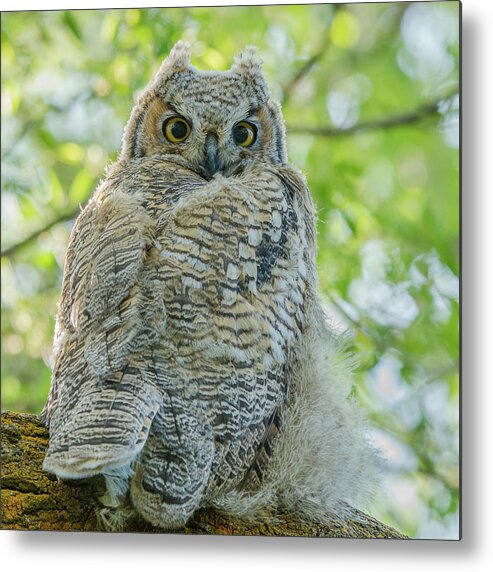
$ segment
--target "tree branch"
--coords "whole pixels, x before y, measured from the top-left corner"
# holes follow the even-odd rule
[[[32,241],[38,238],[43,233],[49,230],[59,224],[74,218],[79,214],[81,208],[79,204],[78,207],[60,214],[42,227],[36,230],[19,242],[7,247],[1,251],[1,257],[8,257],[13,255]]]
[[[450,99],[454,96],[459,94],[456,88],[454,91],[419,107],[414,111],[384,118],[371,120],[363,121],[345,129],[343,128],[327,127],[323,126],[317,127],[302,126],[296,125],[287,126],[287,130],[288,134],[307,134],[316,136],[331,137],[338,137],[351,135],[358,132],[373,130],[384,130],[418,123],[428,118],[439,114],[439,107],[442,102]]]
[[[320,44],[318,50],[304,63],[287,83],[282,87],[283,99],[283,105],[286,105],[293,91],[303,78],[310,72],[313,67],[325,54],[330,44],[329,31],[336,13],[344,6],[341,4],[331,5],[332,10],[326,27],[319,43]]]
[[[59,481],[54,475],[44,472],[41,468],[48,442],[48,432],[35,415],[7,412],[2,414],[2,448],[2,486],[2,529],[94,531],[101,530],[97,517],[98,497],[104,492],[101,477],[76,481]],[[348,507],[348,514],[344,516],[328,516],[324,524],[301,522],[285,511],[277,516],[274,523],[255,523],[242,521],[209,509],[200,509],[186,526],[177,532],[188,534],[253,535],[278,536],[295,536],[353,538],[390,538],[399,539],[406,538],[395,530],[359,511]],[[143,521],[133,520],[127,522],[123,531],[130,532],[164,532]]]
[[[346,8],[346,4],[340,3],[331,5],[331,10],[327,24],[319,41],[319,48],[294,74],[292,78],[282,87],[283,97],[283,106],[287,106],[286,105],[296,87],[300,82],[312,69],[325,54],[331,44],[330,36],[329,34],[334,18],[339,10]],[[409,4],[410,3],[402,2],[396,7],[395,24],[396,26],[400,25],[402,17]]]

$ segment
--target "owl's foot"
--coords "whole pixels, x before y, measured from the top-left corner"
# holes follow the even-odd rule
[[[98,523],[98,527],[103,530],[110,532],[121,532],[125,530],[129,521],[136,517],[136,511],[130,507],[119,507],[117,508],[111,507],[98,508],[96,512]]]

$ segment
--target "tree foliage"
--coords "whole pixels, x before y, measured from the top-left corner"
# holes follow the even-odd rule
[[[459,280],[459,158],[458,146],[459,2],[365,4],[2,13],[2,408],[39,413],[49,389],[51,343],[65,251],[73,218],[93,191],[108,162],[116,158],[124,125],[134,100],[173,44],[182,37],[192,42],[194,64],[200,69],[228,69],[234,54],[247,44],[258,45],[273,92],[282,102],[287,125],[290,159],[305,172],[318,208],[319,283],[337,327],[349,328],[351,348],[358,360],[354,390],[370,414],[373,440],[388,459],[387,495],[376,502],[371,514],[411,536],[456,538],[458,528]]]

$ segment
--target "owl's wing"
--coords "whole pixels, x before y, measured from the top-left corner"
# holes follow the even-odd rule
[[[108,195],[93,199],[78,218],[74,226],[67,252],[58,318],[61,329],[75,331],[79,334],[87,332],[108,319],[109,314],[114,311],[129,294],[143,267],[148,248],[154,239],[155,225],[142,204],[143,198],[139,195],[116,191]]]
[[[50,430],[50,441],[44,464],[45,469],[63,477],[76,478],[98,473],[107,468],[128,464],[143,446],[152,420],[160,404],[159,393],[153,382],[151,358],[138,351],[139,358],[132,358],[131,353],[147,343],[141,308],[151,302],[152,266],[148,260],[151,255],[155,224],[144,209],[141,196],[114,191],[105,195],[101,193],[89,204],[76,221],[67,252],[55,340],[54,365],[51,391],[42,415]],[[154,318],[157,322],[162,315],[156,306]]]
[[[140,367],[136,364],[132,363],[119,372],[112,374],[103,380],[94,379],[82,372],[79,377],[65,381],[59,391],[57,407],[51,413],[49,422],[50,434],[49,445],[43,465],[44,470],[54,473],[63,478],[81,478],[105,472],[120,467],[128,467],[145,444],[152,421],[159,407],[160,396],[158,391],[146,376],[145,364]],[[66,358],[68,368],[77,367],[77,355]]]

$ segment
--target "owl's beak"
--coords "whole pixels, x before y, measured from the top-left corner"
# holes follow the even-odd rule
[[[206,138],[205,143],[204,154],[205,158],[203,166],[204,171],[206,178],[211,179],[214,175],[216,173],[220,171],[224,168],[224,164],[219,158],[218,145],[218,141],[216,133],[209,133]]]

